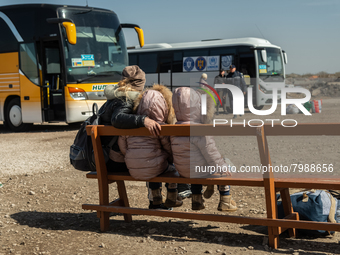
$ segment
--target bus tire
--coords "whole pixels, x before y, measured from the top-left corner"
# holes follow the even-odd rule
[[[32,126],[34,124],[30,123],[23,123],[22,120],[22,115],[20,99],[18,98],[13,98],[8,104],[6,108],[5,117],[5,122],[7,127],[11,130],[15,132],[21,132],[29,130]]]

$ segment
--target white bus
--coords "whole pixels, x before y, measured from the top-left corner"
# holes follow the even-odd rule
[[[173,90],[177,87],[184,86],[198,86],[202,71],[208,75],[207,81],[209,85],[213,86],[215,76],[218,75],[221,68],[228,70],[231,64],[236,65],[237,70],[243,73],[247,86],[253,87],[253,103],[256,109],[262,109],[264,105],[271,105],[272,101],[272,88],[277,87],[280,93],[281,88],[285,87],[285,70],[284,63],[287,64],[287,55],[280,47],[272,44],[268,41],[264,39],[254,38],[239,38],[235,39],[229,39],[167,44],[169,43],[151,44],[146,44],[143,48],[135,47],[128,47],[129,61],[129,65],[137,65],[146,72],[146,86],[156,83],[167,85]]]

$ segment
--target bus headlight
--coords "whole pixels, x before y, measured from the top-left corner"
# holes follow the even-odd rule
[[[75,100],[86,100],[87,98],[86,92],[82,89],[78,88],[68,87],[69,93],[71,97]]]
[[[259,84],[258,86],[259,90],[266,94],[269,92],[263,87]]]

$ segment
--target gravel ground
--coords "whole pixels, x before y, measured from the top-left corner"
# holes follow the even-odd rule
[[[157,217],[133,216],[133,223],[125,223],[122,216],[114,214],[111,218],[111,230],[106,233],[99,233],[99,221],[95,213],[81,209],[81,203],[98,203],[97,181],[85,179],[85,173],[73,169],[69,162],[69,148],[77,132],[76,128],[65,125],[35,125],[29,133],[13,133],[6,131],[0,122],[0,181],[3,185],[0,189],[0,254],[164,254],[320,254],[340,254],[340,236],[307,236],[300,233],[296,239],[289,238],[287,234],[280,235],[279,250],[271,250],[266,244],[266,227],[219,223],[200,221],[190,221]],[[322,137],[272,137],[268,139],[273,165],[297,163],[310,164],[326,163],[335,165],[331,175],[338,175],[340,163],[340,137]],[[229,158],[238,167],[245,165],[259,165],[256,137],[227,137],[215,139],[221,153]],[[265,217],[264,188],[240,187],[232,187],[232,194],[240,209],[231,215]],[[323,112],[310,117],[301,115],[280,116],[279,108],[271,117],[280,119],[295,118],[299,123],[308,122],[340,122],[339,114],[340,98],[323,99]],[[148,204],[145,183],[127,182],[127,188],[131,206],[146,208]],[[216,191],[212,198],[206,201],[207,208],[203,211],[209,213],[221,213],[216,210],[219,198]],[[186,199],[183,206],[175,210],[190,211],[191,201]],[[117,193],[116,184],[112,184],[110,190],[113,200]],[[258,118],[246,112],[245,120]],[[219,117],[230,119],[229,115],[219,115]]]

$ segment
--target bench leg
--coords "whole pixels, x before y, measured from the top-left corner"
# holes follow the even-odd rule
[[[269,170],[268,172],[263,173],[264,187],[266,203],[267,215],[267,219],[277,219],[277,207],[275,187],[274,176],[273,172]],[[264,166],[271,166],[271,160],[267,141],[266,136],[264,131],[264,127],[256,128],[257,139],[260,156],[261,164]],[[280,231],[279,227],[268,227],[269,246],[275,249],[278,249],[279,231]]]
[[[103,232],[105,232],[109,230],[110,226],[109,221],[110,214],[109,212],[105,212],[102,211],[98,212],[100,220],[100,230]]]
[[[268,235],[269,247],[273,247],[271,248],[276,249],[278,248],[279,235],[275,234],[274,232],[276,231],[274,227],[268,227]]]
[[[107,171],[104,156],[102,149],[101,141],[98,132],[97,126],[93,126],[91,130],[91,138],[93,146],[96,165],[96,169],[98,178],[99,200],[99,205],[109,205],[109,182],[107,178]],[[109,222],[109,218],[110,212],[97,211],[97,215],[100,219],[100,230],[104,232],[110,229]]]
[[[267,178],[269,179],[264,179],[265,192],[266,200],[267,218],[271,219],[275,219],[277,218],[276,207],[277,206],[276,201],[276,195],[274,186],[274,182],[273,178]],[[273,248],[273,249],[277,249],[278,247],[279,236],[280,228],[278,227],[268,227],[268,232],[269,246]]]
[[[128,198],[127,196],[126,189],[124,181],[117,181],[117,185],[119,196],[122,202],[124,207],[130,207],[129,204]],[[124,218],[125,222],[132,222],[132,218],[131,214],[124,214]]]
[[[287,188],[280,190],[281,197],[282,199],[282,203],[284,210],[284,212],[286,216],[291,214],[294,212],[293,209],[290,197],[289,190],[290,189]],[[290,228],[292,229],[288,229],[290,238],[291,237],[296,237],[296,229],[294,228]],[[298,220],[298,215],[296,215],[295,219]]]

